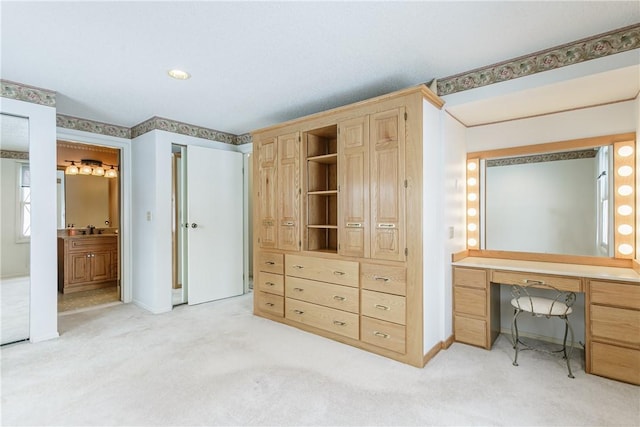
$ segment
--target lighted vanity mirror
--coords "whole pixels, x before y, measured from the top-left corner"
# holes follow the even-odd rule
[[[633,168],[635,153],[635,134],[623,134],[500,150],[472,153],[468,154],[467,209],[468,248],[484,251],[498,251],[593,257],[622,258],[633,258],[635,237],[635,172]],[[630,150],[632,154],[621,158],[620,154]]]

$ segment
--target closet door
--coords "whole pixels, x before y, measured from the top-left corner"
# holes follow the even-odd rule
[[[258,241],[261,248],[277,248],[277,203],[278,199],[277,194],[278,185],[277,172],[277,141],[274,137],[260,142],[258,148],[258,192],[259,218],[256,218],[256,223],[259,224],[259,232]]]
[[[191,305],[243,294],[243,198],[242,153],[190,146],[187,149],[187,171],[188,237],[187,268],[189,292],[188,302]]]
[[[277,138],[278,162],[277,160],[278,189],[278,247],[283,250],[299,250],[300,246],[300,225],[299,216],[300,192],[301,192],[299,171],[300,155],[300,137],[298,132],[280,136]]]
[[[404,107],[370,115],[371,197],[371,258],[399,261],[405,261],[405,192],[404,183],[405,167],[404,163],[405,155],[405,140]]]
[[[339,219],[338,228],[339,254],[344,256],[363,257],[370,257],[370,241],[369,178],[369,116],[364,116],[340,123],[338,129],[339,204]]]

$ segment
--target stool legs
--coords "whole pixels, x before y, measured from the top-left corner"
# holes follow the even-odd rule
[[[574,334],[573,329],[570,324],[567,315],[562,317],[565,322],[565,330],[563,342],[563,354],[567,364],[568,372],[568,378],[574,378],[571,368],[570,363],[571,355],[573,351],[574,339]],[[567,332],[570,332],[571,338],[569,351],[567,354],[567,349],[566,345],[567,343]]]
[[[515,355],[513,363],[513,366],[518,366],[517,360],[518,356],[518,352],[519,334],[517,324],[517,318],[521,311],[517,309],[514,311],[514,315],[512,320],[511,331],[512,339],[513,343],[513,347],[515,351]]]

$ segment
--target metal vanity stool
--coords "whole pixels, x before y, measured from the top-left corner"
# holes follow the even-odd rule
[[[529,313],[534,317],[544,317],[548,319],[555,317],[562,319],[565,323],[565,329],[562,349],[555,351],[546,351],[552,353],[562,353],[567,365],[569,378],[574,378],[571,369],[570,360],[573,349],[574,337],[574,333],[569,321],[568,317],[572,312],[572,306],[576,300],[576,296],[574,292],[569,292],[561,291],[554,287],[539,281],[527,281],[527,286],[522,286],[516,285],[512,286],[512,297],[511,304],[514,308],[514,314],[511,327],[512,340],[515,351],[514,366],[518,366],[517,360],[520,345],[527,349],[540,350],[545,351],[540,348],[533,347],[521,341],[518,330],[517,321],[518,316],[523,312]],[[554,297],[543,297],[531,295],[531,291],[535,289],[544,289],[555,291]],[[570,333],[570,347],[567,353],[567,336],[569,331]]]

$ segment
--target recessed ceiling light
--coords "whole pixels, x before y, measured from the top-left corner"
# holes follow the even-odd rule
[[[191,76],[188,72],[181,70],[177,69],[173,69],[168,71],[168,75],[173,78],[180,80],[185,80],[190,78]]]

